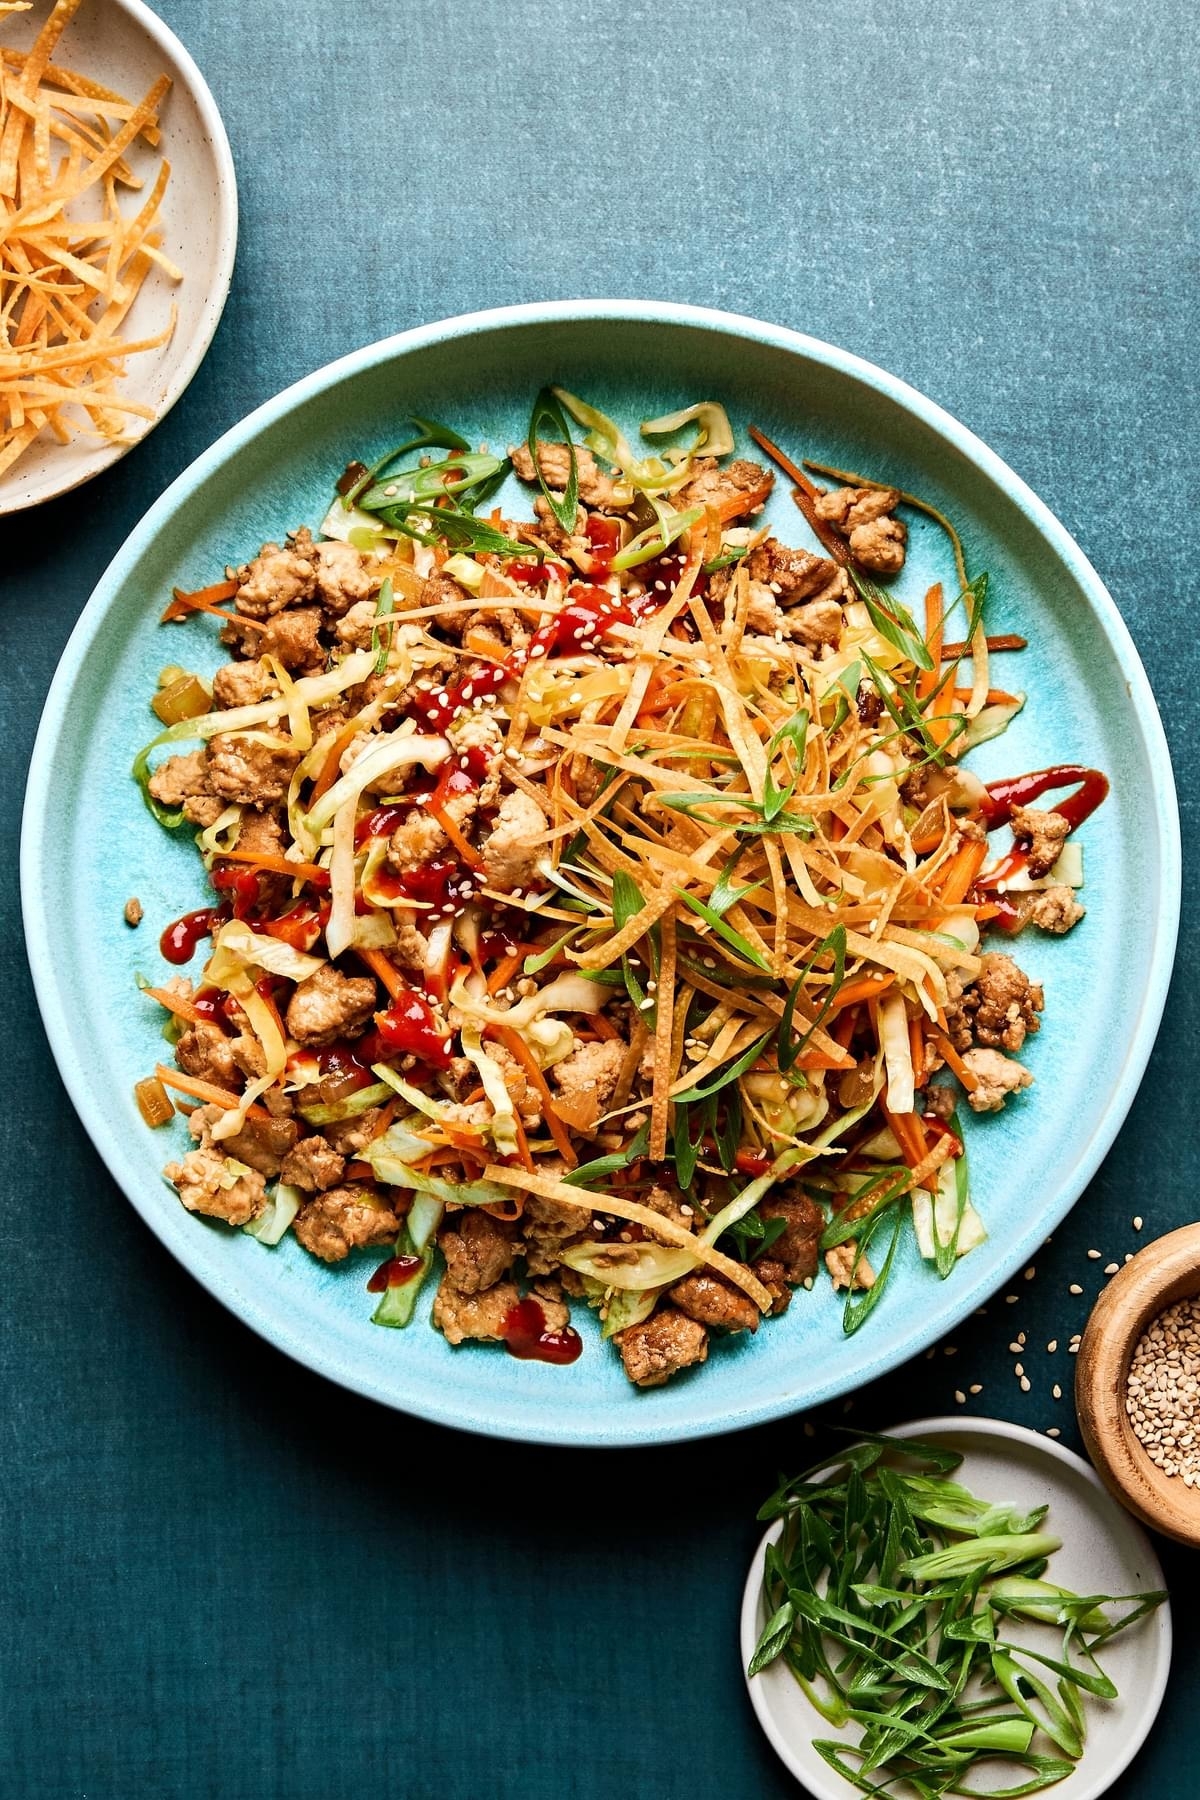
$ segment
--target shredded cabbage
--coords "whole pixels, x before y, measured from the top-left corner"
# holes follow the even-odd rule
[[[887,1078],[886,1104],[891,1112],[901,1114],[915,1111],[915,1078],[910,1045],[907,1012],[902,994],[892,991],[883,996],[878,1003],[879,1033],[883,1048]]]
[[[403,728],[380,736],[326,792],[303,819],[310,832],[319,833],[348,801],[356,801],[360,794],[384,776],[398,769],[421,764],[431,770],[440,766],[451,752],[447,738],[416,734]]]
[[[464,1055],[471,1061],[479,1074],[487,1100],[491,1104],[494,1115],[487,1128],[501,1154],[507,1156],[515,1155],[519,1147],[517,1120],[504,1070],[484,1048],[478,1023],[466,1021],[461,1028],[461,1041]]]
[[[275,937],[256,932],[250,924],[242,921],[226,921],[217,931],[212,955],[204,970],[204,980],[216,986],[228,986],[229,978],[251,966],[299,982],[316,972],[325,962],[326,958],[299,951]]]
[[[243,1227],[244,1232],[254,1237],[262,1244],[272,1247],[278,1244],[291,1226],[305,1199],[304,1193],[293,1186],[279,1182],[270,1196],[266,1210]]]
[[[640,429],[643,436],[649,437],[670,435],[693,421],[698,425],[698,435],[688,455],[701,453],[709,457],[722,457],[734,449],[734,437],[725,408],[715,401],[703,401],[653,420],[643,421]]]
[[[330,958],[336,958],[354,942],[355,920],[355,852],[354,841],[357,799],[352,793],[340,806],[334,816],[332,854],[330,859],[331,893],[331,912],[325,931],[326,942]]]

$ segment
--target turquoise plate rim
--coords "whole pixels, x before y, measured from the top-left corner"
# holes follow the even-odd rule
[[[1003,1285],[1075,1203],[1106,1155],[1135,1097],[1162,1017],[1173,965],[1181,901],[1181,850],[1178,806],[1169,749],[1150,685],[1127,627],[1098,573],[1064,527],[1016,473],[953,416],[903,381],[851,353],[786,327],[703,307],[654,301],[597,299],[535,303],[478,311],[401,332],[326,364],[265,402],[217,439],[158,498],[113,558],[79,617],[49,688],[29,768],[20,851],[21,897],[28,957],[43,1023],[66,1091],[113,1178],[160,1241],[233,1313],[274,1346],[338,1385],[415,1416],[487,1436],[566,1446],[626,1447],[695,1439],[753,1426],[833,1398],[909,1360]],[[70,997],[60,989],[51,934],[43,906],[54,757],[73,685],[120,587],[161,528],[214,471],[249,445],[257,434],[337,383],[422,348],[503,328],[608,320],[700,329],[794,353],[868,386],[912,414],[994,483],[1045,540],[1085,596],[1120,670],[1139,723],[1152,780],[1151,804],[1160,874],[1159,905],[1137,1018],[1106,1108],[1051,1206],[1031,1219],[992,1278],[960,1279],[952,1316],[941,1311],[897,1348],[864,1343],[852,1369],[805,1396],[783,1390],[744,1406],[715,1411],[701,1399],[681,1417],[661,1418],[648,1405],[622,1412],[606,1425],[571,1417],[570,1404],[505,1418],[461,1404],[452,1383],[402,1397],[370,1368],[346,1363],[294,1330],[286,1317],[239,1282],[221,1283],[202,1264],[199,1241],[171,1233],[163,1213],[131,1178],[121,1142],[104,1116],[73,1042]]]

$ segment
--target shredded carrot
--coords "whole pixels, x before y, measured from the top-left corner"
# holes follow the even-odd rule
[[[161,617],[160,622],[165,623],[183,617],[196,610],[208,610],[224,600],[232,599],[238,591],[238,583],[232,579],[191,592],[186,592],[178,588],[173,589],[173,597]],[[237,616],[221,614],[222,617]]]
[[[773,480],[769,479],[754,489],[740,491],[731,495],[715,506],[710,506],[708,510],[718,523],[723,525],[752,511],[766,502],[773,488]]]
[[[483,872],[484,866],[479,853],[461,831],[450,816],[446,809],[430,805],[428,810],[464,861],[475,873]]]
[[[925,596],[926,618],[926,642],[932,664],[932,669],[919,671],[917,678],[917,695],[919,700],[923,700],[933,693],[938,681],[938,666],[940,662],[944,620],[943,590],[941,582],[931,585]]]
[[[589,1022],[596,1036],[606,1040],[611,1041],[619,1039],[620,1034],[614,1023],[602,1012],[598,1012],[590,1016]]]
[[[266,1008],[278,1030],[281,1039],[286,1039],[288,1035],[278,1008],[270,991],[264,992],[261,987],[257,990],[260,999]]]
[[[839,1015],[831,1035],[834,1041],[844,1050],[848,1047],[857,1027],[858,1019],[858,1007],[849,1007]]]
[[[880,975],[869,974],[861,976],[843,985],[833,1000],[831,1012],[836,1014],[848,1007],[876,999],[895,984],[896,976],[891,972]]]
[[[344,727],[332,744],[309,796],[308,805],[310,810],[339,777],[341,757],[362,728],[356,714]]]
[[[522,1164],[529,1172],[535,1172],[536,1165],[530,1151],[524,1127],[519,1115],[514,1108],[514,1122],[517,1141],[517,1153]]]
[[[794,1066],[802,1071],[832,1070],[846,1073],[856,1068],[855,1059],[847,1054],[839,1056],[827,1051],[812,1050],[801,1053]]]
[[[205,1015],[200,1012],[190,1000],[166,988],[146,987],[142,991],[171,1013],[180,1018],[192,1023],[205,1022]]]
[[[949,858],[943,868],[939,892],[940,901],[943,906],[954,907],[961,904],[974,883],[986,859],[988,848],[985,840],[967,839]]]
[[[931,1030],[930,1036],[938,1052],[965,1089],[969,1092],[975,1092],[979,1085],[978,1079],[964,1062],[944,1032]]]
[[[506,1206],[502,1203],[483,1203],[478,1209],[503,1222],[514,1223],[523,1216],[525,1209],[525,1197],[518,1193],[514,1193],[511,1198],[511,1205]]]
[[[1019,697],[1001,689],[988,688],[986,695],[986,705],[1018,705]],[[960,688],[953,689],[955,700],[964,703],[971,699],[973,690]]]
[[[546,1124],[562,1157],[570,1167],[575,1167],[578,1161],[567,1127],[556,1112],[554,1102],[543,1072],[521,1035],[514,1028],[501,1024],[490,1024],[487,1031],[504,1045],[517,1061],[540,1098]]]
[[[329,871],[319,865],[291,861],[282,856],[267,853],[241,852],[235,849],[230,849],[219,852],[219,860],[242,863],[258,869],[291,877],[318,887],[327,888],[330,884]]]
[[[819,491],[807,474],[755,426],[751,425],[748,429],[749,435],[795,484],[792,496],[815,535],[832,558],[842,567],[852,566],[852,560],[847,545],[816,512],[814,503]]]
[[[226,1110],[234,1110],[241,1104],[240,1097],[216,1085],[188,1075],[162,1065],[156,1065],[154,1073],[163,1085],[187,1094],[205,1103],[214,1105]],[[246,1116],[261,1122],[271,1123],[271,1115],[265,1108],[254,1103],[247,1108]]]
[[[914,1072],[914,1083],[919,1088],[924,1086],[926,1077],[925,1047],[922,1020],[918,1014],[909,1019],[909,1029],[910,1051]]]
[[[986,641],[988,652],[1022,650],[1027,647],[1027,639],[1017,634],[987,635]],[[942,644],[941,658],[943,662],[961,659],[968,653],[971,645],[965,640]]]
[[[407,991],[406,985],[395,966],[382,950],[355,945],[355,952],[377,977],[394,1001],[401,999]]]
[[[896,1140],[906,1164],[912,1169],[919,1167],[929,1153],[923,1126],[917,1113],[892,1113],[881,1096],[879,1104],[882,1112]]]
[[[489,977],[486,984],[489,996],[493,996],[509,982],[521,967],[528,952],[525,946],[520,946],[503,958]]]

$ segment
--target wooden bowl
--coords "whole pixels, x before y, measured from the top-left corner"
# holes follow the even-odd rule
[[[1166,1476],[1151,1460],[1133,1432],[1125,1408],[1127,1379],[1133,1353],[1146,1328],[1163,1309],[1182,1299],[1200,1294],[1200,1224],[1183,1227],[1150,1243],[1120,1270],[1097,1299],[1082,1338],[1076,1364],[1075,1399],[1081,1430],[1094,1465],[1112,1494],[1145,1524],[1181,1542],[1200,1547],[1200,1487],[1188,1487],[1179,1476]]]

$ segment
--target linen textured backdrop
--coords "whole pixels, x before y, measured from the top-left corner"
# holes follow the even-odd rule
[[[281,0],[267,7],[158,0],[214,87],[238,161],[243,226],[233,296],[211,352],[189,394],[145,445],[80,493],[0,525],[0,795],[5,821],[0,957],[10,1101],[0,1114],[6,1272],[0,1362],[5,1411],[0,1791],[19,1800],[325,1800],[367,1792],[538,1800],[787,1795],[796,1791],[754,1726],[739,1672],[735,1614],[761,1496],[812,1449],[797,1421],[694,1447],[603,1456],[477,1442],[381,1412],[286,1363],[230,1318],[171,1263],[107,1179],[59,1086],[38,1023],[21,944],[14,853],[23,778],[45,688],[82,601],[147,504],[218,432],[291,380],[348,349],[421,321],[505,302],[596,294],[684,299],[781,321],[877,360],[941,402],[1006,457],[1074,532],[1112,588],[1145,657],[1175,752],[1189,857],[1195,848],[1199,652],[1186,618],[1196,471],[1197,102],[1189,24],[1179,0],[1018,0],[1004,8],[928,0],[822,8],[763,0],[732,10],[696,0],[570,8],[558,0],[437,0],[411,9]],[[1108,1163],[1010,1307],[997,1303],[935,1354],[854,1399],[851,1423],[954,1409],[954,1389],[984,1384],[969,1405],[1075,1438],[1065,1344],[1104,1279],[1087,1246],[1119,1260],[1139,1239],[1195,1217],[1197,908],[1187,893],[1177,980],[1149,1077]],[[1183,1599],[1171,1688],[1154,1739],[1114,1792],[1128,1800],[1199,1787],[1200,1629]],[[1032,1391],[1020,1392],[1006,1344],[1025,1330]],[[1195,1561],[1168,1548],[1170,1579],[1189,1582]]]

